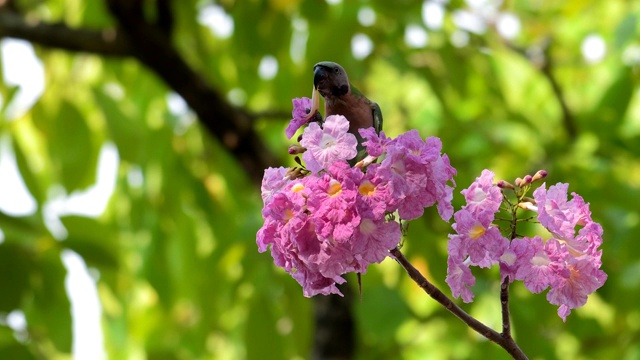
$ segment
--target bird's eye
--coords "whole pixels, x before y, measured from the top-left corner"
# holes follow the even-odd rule
[[[339,74],[340,70],[337,68],[335,68],[334,71],[336,74]]]

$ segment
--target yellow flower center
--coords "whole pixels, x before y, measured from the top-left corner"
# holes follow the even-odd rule
[[[469,234],[472,240],[476,240],[483,235],[486,231],[486,230],[482,225],[478,224],[476,224],[470,229]]]
[[[359,193],[364,196],[372,196],[375,190],[375,187],[370,181],[366,180],[359,187]]]
[[[298,183],[294,185],[293,185],[291,189],[292,192],[297,193],[303,190],[304,189],[304,185],[302,183]]]
[[[293,213],[291,209],[286,209],[284,213],[284,220],[288,222],[289,220],[293,218]]]
[[[333,196],[335,196],[341,193],[342,189],[341,185],[337,180],[333,179],[332,179],[329,184],[328,195]]]

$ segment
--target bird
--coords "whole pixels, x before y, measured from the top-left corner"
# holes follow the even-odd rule
[[[383,121],[382,113],[378,104],[370,100],[354,86],[349,81],[348,75],[342,66],[334,62],[327,61],[323,61],[315,64],[313,68],[314,72],[314,89],[312,97],[312,108],[309,114],[309,119],[315,114],[319,107],[319,102],[318,93],[324,98],[324,114],[325,118],[332,115],[342,115],[350,122],[349,133],[355,135],[358,142],[358,155],[356,159],[360,157],[360,154],[364,149],[362,145],[363,140],[358,131],[361,128],[365,128],[374,127],[377,133],[381,132]]]
[[[352,167],[366,156],[366,152],[362,144],[364,140],[359,133],[357,129],[373,127],[378,135],[382,129],[383,119],[381,110],[378,104],[372,101],[350,83],[347,73],[342,66],[334,62],[324,61],[314,64],[314,88],[312,98],[312,108],[309,113],[309,119],[314,117],[319,107],[319,101],[318,94],[324,98],[324,116],[343,115],[350,123],[348,132],[355,135],[358,143],[356,156],[348,162]],[[362,290],[361,273],[357,272],[357,278],[359,293],[362,300]]]

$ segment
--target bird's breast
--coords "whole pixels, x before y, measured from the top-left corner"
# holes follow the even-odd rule
[[[373,126],[373,113],[370,105],[351,96],[344,99],[334,98],[336,99],[325,99],[325,116],[337,115],[341,115],[346,117],[350,124],[349,132],[356,133],[358,128],[367,128]]]

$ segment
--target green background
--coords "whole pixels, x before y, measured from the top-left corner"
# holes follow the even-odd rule
[[[442,29],[425,29],[421,15],[423,2],[374,0],[341,2],[272,0],[228,1],[217,3],[234,19],[233,35],[221,39],[197,21],[198,9],[210,2],[175,1],[171,4],[175,22],[172,42],[196,73],[237,107],[257,115],[251,125],[282,163],[292,165],[285,132],[293,97],[311,97],[313,64],[324,59],[341,63],[354,83],[383,109],[386,131],[391,137],[410,129],[440,137],[453,166],[458,170],[454,206],[462,206],[461,191],[486,167],[508,181],[545,168],[549,185],[565,181],[591,205],[592,217],[604,227],[603,268],[609,277],[605,285],[563,323],[543,294],[532,295],[519,283],[512,287],[511,305],[515,338],[531,359],[640,359],[640,258],[638,251],[640,189],[639,3],[630,1],[506,1],[496,9],[518,16],[522,29],[514,40],[500,38],[490,17],[484,34],[470,34],[466,46],[454,47],[450,40],[457,30],[453,12],[470,8],[463,1],[448,2]],[[18,90],[1,80],[0,137],[7,137],[24,181],[39,207],[33,215],[21,217],[0,213],[0,228],[5,236],[0,246],[0,358],[69,358],[72,341],[70,303],[64,287],[66,272],[60,257],[62,250],[74,250],[98,276],[97,286],[101,304],[105,348],[110,359],[307,359],[313,333],[312,300],[303,297],[299,284],[273,264],[270,254],[258,254],[254,236],[262,223],[259,184],[250,179],[234,157],[198,123],[193,114],[175,115],[168,110],[167,97],[171,90],[150,70],[133,58],[112,58],[33,45],[45,68],[46,88],[39,100],[22,116],[10,122],[4,114]],[[386,260],[365,275],[363,300],[355,302],[358,359],[478,359],[509,358],[502,349],[478,336],[422,292],[394,261]],[[44,207],[55,191],[70,193],[88,188],[95,182],[99,151],[106,142],[114,144],[119,155],[116,188],[104,213],[98,217],[66,216],[61,219],[69,236],[57,240],[44,224]],[[440,220],[435,209],[428,209],[424,217],[412,222],[403,250],[417,267],[446,294],[446,243],[450,225]],[[17,2],[25,18],[64,23],[73,28],[102,28],[116,24],[102,1],[61,0]],[[499,284],[495,269],[476,273],[475,301],[462,308],[499,331]],[[592,33],[603,37],[607,55],[597,64],[587,63],[580,52],[583,40]],[[350,48],[354,34],[365,34],[373,43],[372,53],[363,59],[355,59]],[[421,26],[428,34],[428,45],[414,49],[403,40],[408,25]],[[17,308],[25,313],[27,329],[19,335],[6,324],[6,315]],[[278,62],[277,76],[266,81],[257,74],[263,56],[273,56]],[[365,6],[375,11],[375,22],[369,27],[358,22],[358,13]],[[142,174],[141,186],[131,180],[131,174]],[[294,52],[304,50],[295,62],[290,55],[295,40]],[[153,17],[153,1],[146,6]]]

